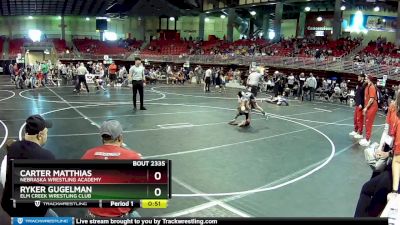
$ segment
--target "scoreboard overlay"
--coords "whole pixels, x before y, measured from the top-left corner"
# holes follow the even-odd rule
[[[167,208],[167,202],[171,197],[171,160],[54,160],[50,161],[46,160],[11,160],[12,180],[12,186],[13,192],[12,197],[14,209],[26,204],[33,204],[38,207],[40,206],[59,207],[108,207],[163,208]]]

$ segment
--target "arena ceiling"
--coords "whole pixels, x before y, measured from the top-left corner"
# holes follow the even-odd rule
[[[0,0],[0,16],[31,15],[63,15],[86,16],[103,16],[120,17],[129,15],[136,16],[164,16],[195,15],[202,12],[203,0]],[[266,3],[245,5],[239,6],[239,0],[207,0],[217,6],[219,1],[224,2],[227,6],[238,8],[239,10],[251,8],[268,11],[273,10],[274,4],[278,1],[284,2],[284,12],[289,14],[298,12],[306,6],[310,6],[321,11],[333,10],[335,0],[270,0]],[[349,8],[359,8],[361,9],[373,7],[377,5],[384,10],[393,11],[397,11],[398,4],[398,0],[342,0],[342,4],[346,5]],[[222,9],[215,9],[211,11],[219,11]]]
[[[107,14],[114,14],[147,15],[160,15],[166,12],[174,15],[199,12],[202,0],[1,0],[0,7],[0,16],[33,15],[63,15],[86,16],[103,16]]]

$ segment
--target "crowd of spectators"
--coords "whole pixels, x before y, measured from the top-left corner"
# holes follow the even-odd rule
[[[294,38],[282,39],[276,43],[271,42],[257,37],[258,38],[246,39],[241,39],[233,42],[229,42],[224,39],[222,40],[214,40],[206,41],[186,39],[175,40],[154,40],[148,45],[144,54],[159,54],[170,53],[163,50],[165,48],[177,48],[181,50],[173,52],[172,54],[189,55],[219,55],[242,56],[259,56],[263,55],[274,56],[297,57],[313,57],[323,59],[330,57],[340,57],[351,52],[356,46],[360,45],[362,39],[358,38],[343,38],[333,41],[323,37]]]
[[[387,41],[386,37],[378,37],[377,41],[370,41],[366,47],[359,53],[354,57],[354,61],[361,63],[366,63],[372,65],[376,65],[380,64],[389,65],[400,66],[400,49],[393,43]]]

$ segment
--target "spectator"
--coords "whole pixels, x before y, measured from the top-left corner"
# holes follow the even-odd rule
[[[295,78],[292,72],[288,77],[287,80],[288,78],[288,87],[291,91],[292,90],[294,86]]]
[[[368,75],[367,78],[367,85],[365,89],[364,96],[364,102],[365,106],[363,110],[363,114],[365,117],[365,121],[366,135],[365,139],[363,139],[358,143],[362,146],[369,146],[372,133],[373,124],[375,119],[376,114],[378,110],[377,94],[377,90],[372,80],[374,79],[372,75]]]
[[[88,150],[82,157],[83,160],[137,160],[141,159],[141,154],[131,150],[123,148],[123,130],[121,125],[118,121],[114,120],[110,120],[103,122],[100,128],[100,136],[101,136],[103,145]],[[133,208],[121,207],[116,208],[89,208],[88,212],[90,216],[95,217],[138,217],[139,215]]]
[[[203,76],[203,70],[201,66],[202,65],[198,65],[195,69],[194,71],[196,78],[196,82],[197,84],[201,84],[201,80]]]
[[[400,101],[398,101],[399,95],[399,93],[396,97],[396,116],[394,124],[390,127],[394,130],[393,131],[392,133],[394,138],[393,151],[392,172],[392,185],[390,193],[388,193],[387,198],[389,202],[391,200],[398,195],[400,174],[400,128],[399,124],[400,110]]]
[[[299,77],[298,81],[299,79],[299,90],[297,94],[299,95],[297,97],[303,96],[303,87],[305,83],[306,80],[305,75],[303,72],[301,73],[300,73]]]
[[[365,81],[365,75],[361,74],[358,77],[358,83],[356,87],[356,92],[354,98],[355,102],[354,119],[354,131],[352,131],[349,135],[354,137],[355,138],[359,139],[363,138],[362,133],[363,135],[364,117],[363,113],[362,111],[364,107],[364,101]]]
[[[371,179],[363,185],[355,212],[355,217],[376,217],[380,215],[385,206],[387,199],[391,199],[393,195],[397,195],[399,183],[398,180],[399,172],[398,165],[399,145],[395,143],[399,142],[398,130],[400,129],[396,125],[398,121],[400,105],[400,96],[397,94],[395,102],[390,105],[386,119],[385,127],[381,139],[376,155],[377,158],[386,159],[394,156],[392,163],[387,165],[382,172],[374,172]],[[390,144],[385,144],[387,135],[393,138],[392,147]]]
[[[117,79],[117,71],[118,69],[116,64],[114,63],[116,62],[111,62],[113,63],[109,66],[108,70],[110,82],[111,83],[111,87],[114,87],[115,83],[115,82]]]
[[[310,101],[314,100],[315,96],[315,91],[317,87],[317,82],[315,78],[311,72],[310,75],[307,79],[306,82],[307,86],[309,89]]]
[[[18,159],[52,160],[56,159],[52,152],[43,148],[47,141],[48,133],[48,129],[52,127],[52,123],[46,120],[39,115],[33,115],[27,118],[25,126],[25,134],[24,139],[20,141],[16,141],[9,146],[7,153],[7,169],[5,185],[1,201],[1,205],[5,212],[7,212],[10,217],[39,217],[48,216],[53,217],[58,215],[48,207],[42,205],[38,207],[31,205],[23,205],[19,206],[17,211],[13,206],[12,195],[13,189],[11,180],[12,181],[14,174],[11,173],[11,160]]]

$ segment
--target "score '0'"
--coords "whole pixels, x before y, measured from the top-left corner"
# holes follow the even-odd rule
[[[156,188],[154,191],[155,196],[160,196],[161,194],[161,189],[160,188]]]
[[[161,173],[159,172],[155,172],[154,176],[155,180],[160,180],[161,178]]]

